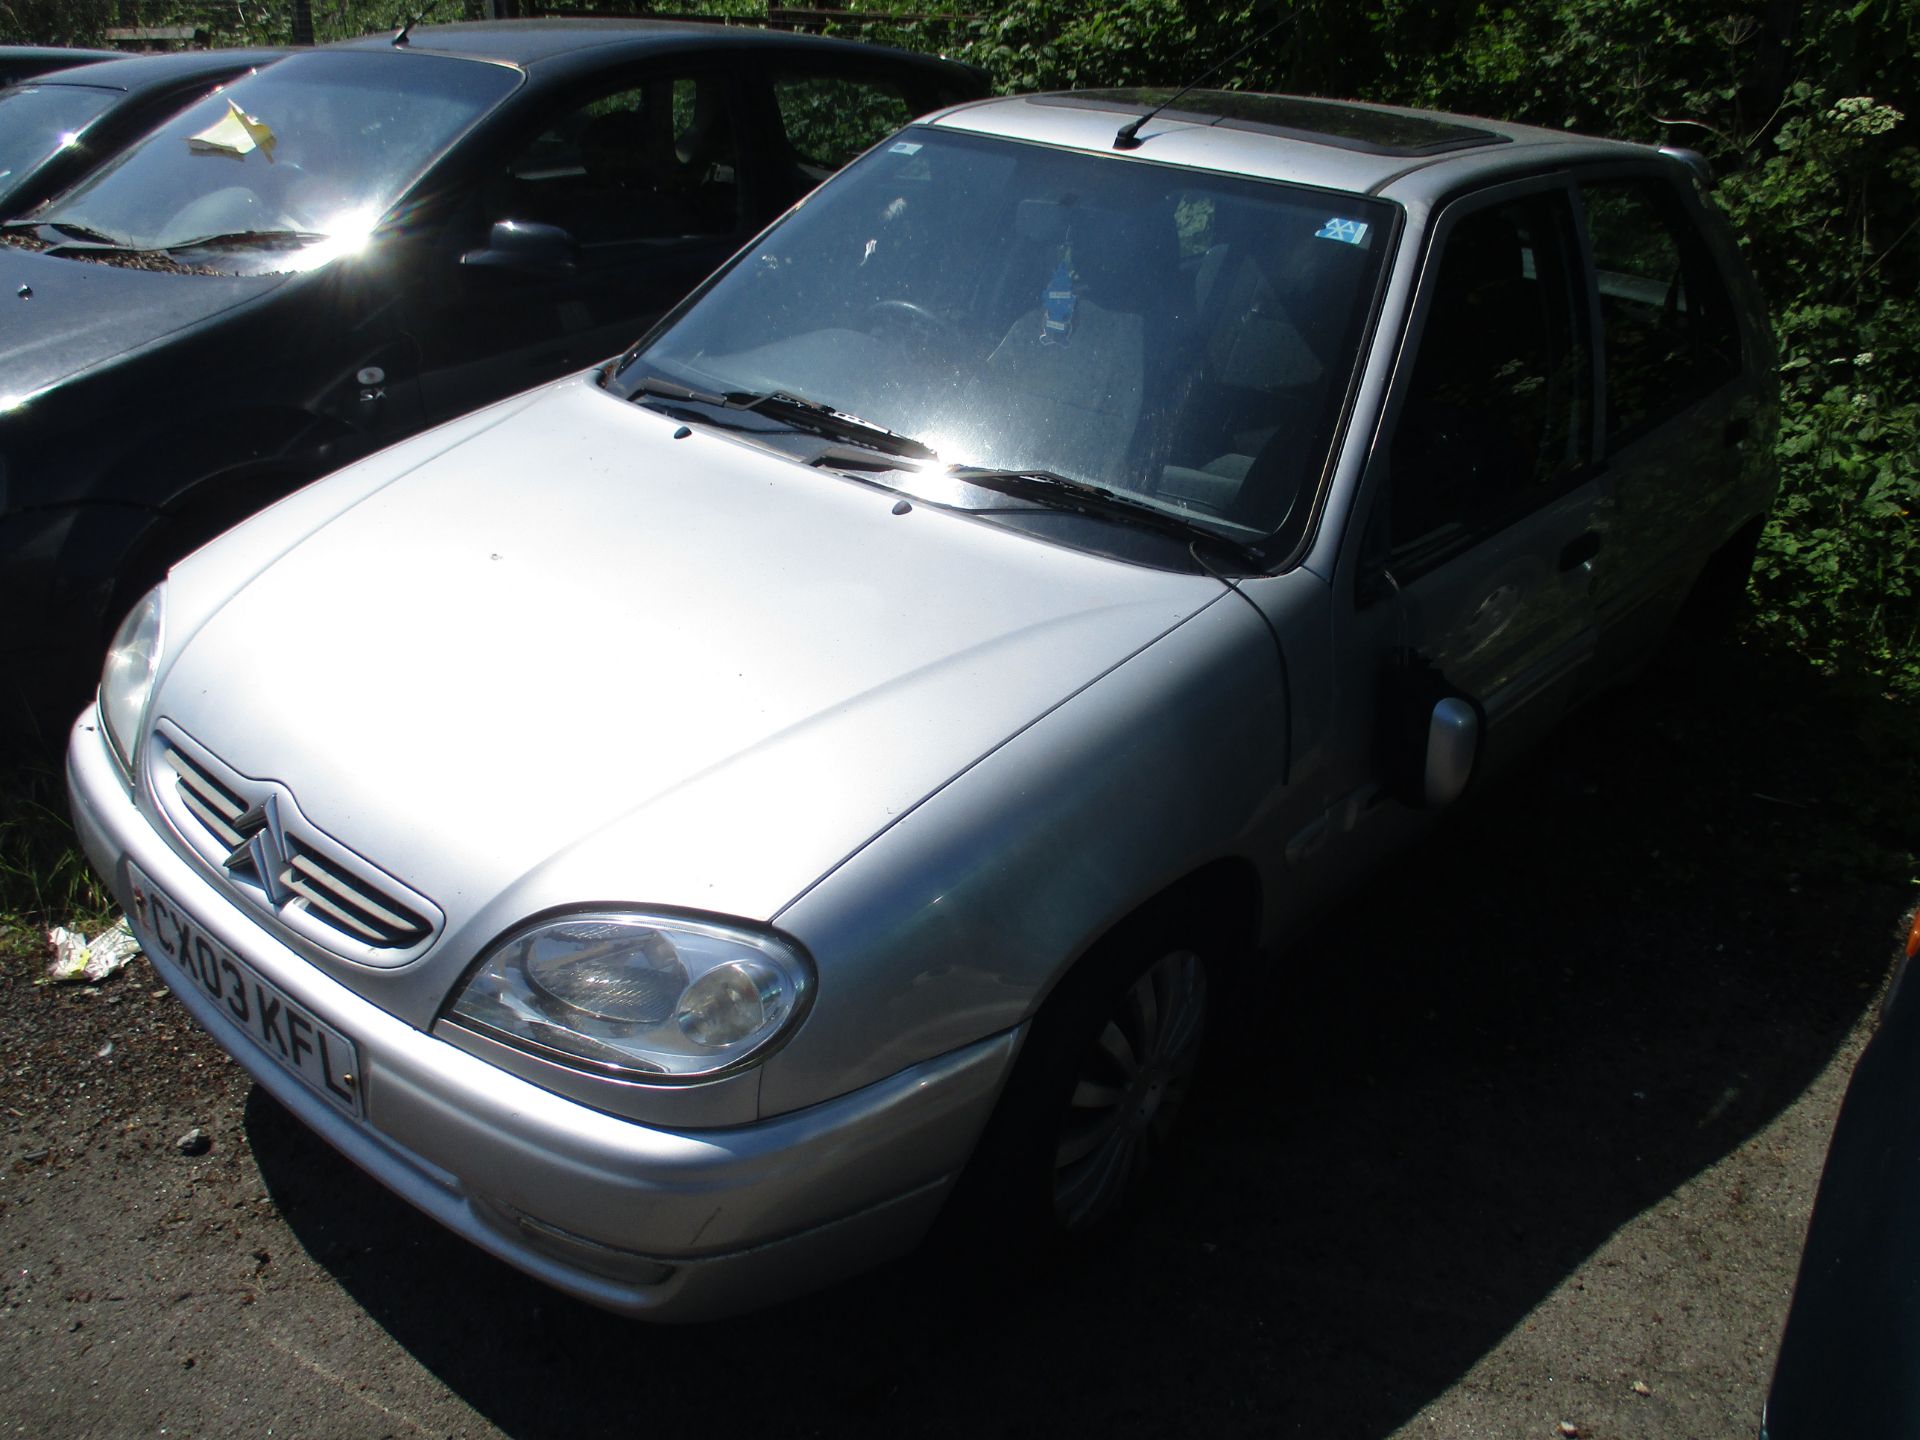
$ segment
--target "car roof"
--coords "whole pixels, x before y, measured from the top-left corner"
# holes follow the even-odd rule
[[[20,83],[37,86],[66,85],[123,90],[130,92],[152,85],[190,83],[194,78],[236,74],[243,70],[277,60],[288,52],[275,49],[247,49],[165,52],[134,56],[128,55],[94,64],[29,77]]]
[[[64,47],[12,45],[0,45],[0,83],[27,78],[50,71],[124,58],[124,52]]]
[[[954,77],[978,75],[970,66],[862,42],[711,22],[580,17],[486,21],[417,26],[408,32],[404,49],[509,64],[527,70],[595,67],[624,58],[640,58],[648,54],[692,50],[749,53],[801,53],[913,67]],[[393,33],[381,33],[322,47],[328,49],[382,50],[395,48]]]
[[[1120,128],[1175,98],[1176,91],[1142,89],[1064,92],[978,101],[942,112],[930,122],[948,128],[1029,141],[1408,200],[1435,198],[1466,180],[1587,160],[1651,157],[1659,153],[1651,147],[1472,117],[1313,97],[1196,90],[1182,95],[1139,129],[1135,147],[1115,144]]]

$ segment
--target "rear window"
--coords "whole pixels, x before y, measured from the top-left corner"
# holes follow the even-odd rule
[[[1581,186],[1596,271],[1603,322],[1608,440],[1621,443],[1720,387],[1740,373],[1739,334],[1731,300],[1710,251],[1676,193],[1654,179],[1588,183]]]

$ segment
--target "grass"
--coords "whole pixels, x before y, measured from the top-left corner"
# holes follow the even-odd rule
[[[0,763],[0,927],[38,932],[60,923],[91,925],[109,915],[115,907],[105,887],[99,882],[79,847],[67,814],[64,778],[57,763],[42,755],[14,756]]]

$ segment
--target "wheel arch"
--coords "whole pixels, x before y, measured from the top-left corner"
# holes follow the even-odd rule
[[[1257,869],[1245,856],[1229,855],[1211,859],[1186,873],[1102,928],[1071,960],[1061,966],[1034,1007],[1035,1015],[1046,1008],[1070,977],[1103,954],[1143,932],[1170,931],[1193,936],[1202,947],[1211,972],[1232,983],[1259,942],[1265,901]]]
[[[1179,962],[1178,951],[1192,947],[1198,954],[1202,1014],[1221,1011],[1220,996],[1233,994],[1237,960],[1251,951],[1258,934],[1260,891],[1254,866],[1238,857],[1219,857],[1192,870],[1116,920],[1057,974],[1026,1024],[1003,1086],[971,1156],[957,1183],[939,1233],[948,1239],[974,1245],[990,1236],[1001,1245],[1053,1244],[1101,1227],[1105,1215],[1133,1207],[1152,1157],[1131,1153],[1136,1144],[1154,1152],[1166,1143],[1178,1102],[1169,1098],[1155,1128],[1157,1141],[1140,1132],[1124,1143],[1119,1170],[1104,1164],[1112,1183],[1096,1180],[1084,1211],[1063,1219],[1057,1213],[1060,1179],[1055,1147],[1076,1068],[1072,1063],[1112,1001],[1160,965]],[[1179,1082],[1164,1081],[1169,1095],[1184,1091],[1191,1073],[1183,1068]],[[1200,1029],[1195,1029],[1189,1056],[1198,1052]],[[1143,1057],[1141,1081],[1153,1072]]]
[[[114,565],[114,580],[102,619],[109,632],[124,611],[175,563],[228,528],[350,458],[332,453],[347,429],[298,407],[271,407],[244,412],[230,425],[177,446],[163,438],[141,449],[168,457],[164,469],[140,474],[141,454],[124,457],[108,493],[145,493],[147,520]]]

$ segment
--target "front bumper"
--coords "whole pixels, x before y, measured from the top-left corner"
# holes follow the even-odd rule
[[[200,1024],[288,1109],[381,1183],[471,1242],[548,1284],[605,1309],[657,1319],[705,1319],[762,1305],[838,1279],[910,1249],[928,1228],[985,1123],[1018,1045],[1018,1031],[998,1034],[807,1110],[726,1129],[671,1130],[606,1115],[528,1083],[399,1020],[321,973],[232,904],[167,843],[127,789],[89,709],[72,728],[67,777],[77,829],[91,862],[132,913],[130,867],[138,867],[211,936],[359,1047],[365,1114],[357,1120],[334,1109],[264,1049],[155,945],[145,946],[151,962]]]

